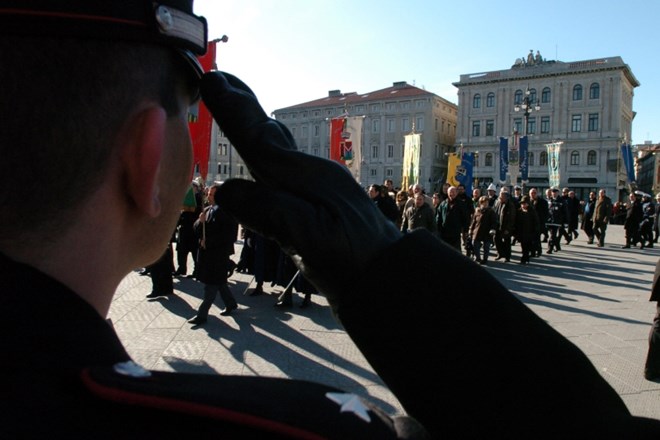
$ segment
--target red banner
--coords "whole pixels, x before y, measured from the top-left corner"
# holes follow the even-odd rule
[[[212,117],[209,111],[201,100],[190,110],[189,119],[189,127],[193,148],[193,172],[195,165],[198,165],[201,176],[205,181],[208,173],[208,166],[211,144]],[[216,47],[216,43],[212,41],[208,43],[208,48],[206,54],[198,58],[205,72],[215,69]]]
[[[341,159],[342,157],[341,145],[342,141],[342,134],[344,130],[345,118],[337,118],[331,120],[330,141],[330,159],[339,162],[344,163]]]

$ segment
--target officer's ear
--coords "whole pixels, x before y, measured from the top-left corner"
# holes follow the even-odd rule
[[[165,146],[166,121],[167,117],[165,110],[157,105],[149,105],[134,113],[126,122],[119,137],[120,141],[120,161],[123,172],[123,181],[126,195],[138,210],[151,217],[157,217],[160,213],[161,205],[158,181],[158,173]]]

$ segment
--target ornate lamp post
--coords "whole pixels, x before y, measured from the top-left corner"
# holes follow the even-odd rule
[[[528,126],[529,115],[534,111],[540,111],[541,108],[536,97],[531,95],[531,91],[527,88],[523,97],[522,101],[518,103],[514,103],[514,111],[517,112],[523,111],[524,121],[523,136],[527,136]],[[514,186],[517,184],[517,179],[520,168],[520,164],[518,136],[517,130],[515,130],[513,142],[509,142],[509,172],[511,180],[511,185]]]

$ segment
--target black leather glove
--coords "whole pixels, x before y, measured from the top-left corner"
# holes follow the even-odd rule
[[[337,307],[342,300],[341,293],[364,271],[373,269],[368,265],[376,256],[402,236],[393,223],[386,219],[349,172],[338,163],[297,151],[294,140],[286,127],[265,114],[253,92],[239,79],[226,73],[212,72],[204,75],[201,82],[202,97],[214,118],[245,162],[256,182],[239,179],[227,181],[217,192],[220,205],[241,224],[277,242],[286,253],[290,255],[305,276]]]

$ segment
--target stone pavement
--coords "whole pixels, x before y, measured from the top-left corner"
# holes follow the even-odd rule
[[[220,317],[217,305],[211,309],[208,323],[202,327],[193,327],[185,321],[194,316],[203,295],[202,285],[191,279],[175,279],[175,296],[151,300],[144,298],[151,290],[151,279],[135,272],[128,275],[118,288],[108,316],[133,359],[149,369],[200,373],[286,377],[321,382],[355,393],[377,404],[392,414],[402,413],[402,407],[375,373],[341,327],[332,317],[325,299],[315,294],[311,308],[299,309],[302,297],[294,293],[294,308],[281,310],[273,307],[282,288],[265,286],[267,294],[253,297],[246,294],[254,285],[252,275],[233,274],[230,284],[240,308],[229,317]],[[515,245],[512,263],[490,262],[487,269],[534,311],[586,353],[597,369],[621,396],[633,414],[660,419],[660,383],[647,382],[642,375],[649,331],[656,305],[648,301],[655,264],[660,256],[660,249],[621,249],[624,235],[621,226],[610,225],[604,249],[588,245],[583,234],[569,245],[562,245],[562,252],[535,259],[527,266],[518,265],[519,247]],[[241,254],[239,241],[236,255]]]

